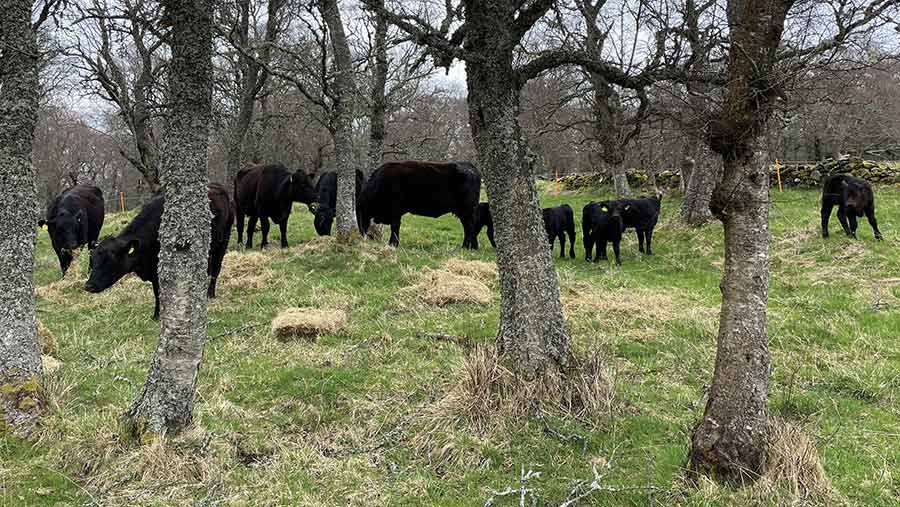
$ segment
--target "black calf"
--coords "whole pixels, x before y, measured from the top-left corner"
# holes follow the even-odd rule
[[[828,225],[833,207],[838,206],[837,216],[843,229],[848,236],[856,239],[857,217],[866,216],[873,230],[876,240],[882,240],[883,236],[878,228],[875,213],[874,193],[868,182],[843,174],[837,174],[827,178],[823,185],[823,191],[821,213],[822,236],[826,239],[829,235]]]
[[[552,247],[557,238],[560,243],[560,258],[565,258],[565,234],[568,233],[570,244],[569,254],[571,258],[575,259],[574,243],[575,245],[575,233],[574,214],[572,209],[567,203],[557,207],[543,208],[543,218],[546,231],[548,236],[548,240]]]

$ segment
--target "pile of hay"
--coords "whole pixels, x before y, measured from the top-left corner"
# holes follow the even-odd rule
[[[442,269],[426,271],[420,283],[414,287],[422,294],[422,298],[426,303],[439,306],[450,304],[461,303],[488,304],[492,299],[492,291],[482,282],[468,276],[461,275]]]
[[[322,334],[334,333],[343,328],[347,320],[347,314],[342,310],[325,310],[313,308],[288,308],[280,313],[272,322],[271,331],[273,336],[284,341],[293,337],[300,337],[313,338]]]
[[[443,269],[459,275],[471,277],[485,282],[496,281],[498,277],[497,267],[495,263],[480,261],[470,261],[453,258],[444,263]]]
[[[793,499],[814,499],[820,501],[837,500],[837,494],[827,476],[814,443],[801,429],[778,417],[771,417],[769,421],[770,438],[766,461],[762,476],[754,487],[761,496],[771,495],[780,488],[785,488]]]
[[[224,256],[222,268],[218,281],[218,286],[227,290],[242,289],[260,289],[264,287],[272,275],[267,268],[271,258],[262,253],[256,252],[239,253],[235,252],[229,252]]]

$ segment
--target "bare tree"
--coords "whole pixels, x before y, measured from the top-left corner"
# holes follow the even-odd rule
[[[374,38],[372,51],[374,55],[374,64],[372,68],[372,81],[370,113],[369,163],[371,168],[376,168],[382,163],[384,154],[384,146],[386,123],[386,88],[389,68],[387,40],[389,24],[385,16],[376,9],[373,15],[375,21]],[[384,9],[384,0],[375,0],[375,8]]]
[[[835,31],[815,40],[783,41],[788,14],[795,0],[728,0],[726,10],[728,33],[727,83],[722,104],[710,120],[707,136],[708,146],[723,158],[724,174],[714,191],[711,203],[712,214],[724,223],[725,266],[721,288],[723,297],[718,337],[715,370],[704,415],[693,431],[689,463],[693,470],[740,483],[757,478],[766,460],[768,428],[766,408],[771,364],[766,326],[769,267],[768,247],[769,177],[767,158],[760,150],[760,141],[768,129],[770,119],[789,82],[821,58],[829,59],[846,43],[882,24],[888,13],[897,14],[898,0],[875,0],[866,5],[836,4],[832,10]]]
[[[29,433],[46,406],[42,386],[42,365],[36,333],[36,314],[33,277],[36,226],[38,218],[34,167],[32,163],[32,141],[37,122],[40,90],[38,75],[38,48],[35,32],[46,18],[42,13],[36,25],[32,26],[32,1],[10,0],[0,10],[0,139],[0,188],[3,194],[0,200],[0,312],[0,432]]]
[[[160,338],[144,385],[128,413],[133,434],[139,437],[179,431],[191,423],[197,382],[207,330],[207,262],[210,239],[210,213],[207,192],[207,154],[212,85],[212,32],[213,0],[195,0],[190,2],[164,0],[164,25],[172,27],[170,36],[172,55],[169,88],[170,120],[162,149],[161,176],[166,200],[160,226],[159,276],[161,293]]]
[[[71,23],[69,31],[70,45],[64,52],[72,58],[75,69],[80,73],[83,85],[91,94],[104,100],[113,106],[130,133],[129,145],[121,145],[120,152],[143,177],[152,192],[159,190],[159,146],[157,130],[159,125],[164,92],[161,88],[162,75],[166,70],[167,62],[161,54],[164,42],[156,30],[160,16],[159,2],[148,0],[116,0],[112,2],[91,0],[84,5],[75,4],[78,15]]]
[[[276,43],[282,29],[281,9],[286,4],[286,0],[269,0],[266,4],[266,14],[265,31],[260,44],[253,44],[251,25],[251,0],[234,0],[234,12],[226,7],[232,7],[231,3],[224,3],[223,15],[232,28],[225,34],[231,44],[244,49],[233,55],[233,61],[228,61],[234,86],[229,90],[234,102],[234,113],[228,130],[226,170],[228,181],[232,181],[245,161],[245,140],[254,116],[255,106],[268,81],[269,75],[266,69],[271,60],[272,45]]]

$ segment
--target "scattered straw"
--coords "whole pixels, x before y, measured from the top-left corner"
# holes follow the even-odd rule
[[[279,339],[286,339],[297,336],[304,337],[314,337],[322,334],[333,333],[341,329],[346,324],[347,316],[343,310],[324,310],[312,308],[289,308],[280,313],[272,322],[272,334]]]
[[[48,356],[56,356],[58,349],[58,347],[56,339],[52,333],[38,320],[37,327],[37,337],[41,349],[41,353]]]
[[[825,472],[814,443],[797,427],[778,417],[771,417],[769,421],[770,438],[766,462],[762,476],[755,486],[760,495],[766,496],[781,488],[786,488],[788,493],[795,499],[811,499],[824,500],[834,498],[836,494]]]
[[[219,277],[218,286],[227,290],[258,289],[265,287],[272,274],[267,267],[272,258],[260,252],[228,252],[223,259],[222,270]]]
[[[45,374],[51,374],[58,370],[62,365],[63,363],[57,359],[49,355],[42,355],[41,359],[42,359],[43,370]]]
[[[423,300],[429,304],[441,306],[449,304],[462,303],[487,304],[492,301],[492,291],[483,283],[473,278],[448,271],[439,269],[426,271],[420,283],[415,286],[416,290],[421,291]]]
[[[489,282],[496,281],[498,277],[497,267],[495,263],[480,261],[470,261],[454,258],[452,258],[443,264],[443,269],[459,275],[475,278],[484,282]]]

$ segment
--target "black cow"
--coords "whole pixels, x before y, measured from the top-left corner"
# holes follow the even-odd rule
[[[337,173],[333,171],[327,171],[320,176],[315,188],[317,196],[317,209],[315,210],[314,225],[316,232],[321,236],[330,236],[336,210],[337,182]],[[355,193],[357,201],[365,182],[365,177],[360,170],[356,170],[356,179],[355,177],[356,188]],[[357,221],[360,221],[358,203],[357,205]]]
[[[557,207],[543,208],[543,217],[544,223],[551,248],[557,238],[560,242],[560,258],[565,258],[565,234],[568,233],[570,244],[569,254],[570,258],[575,258],[575,252],[574,248],[575,240],[575,231],[574,214],[572,209],[567,203]]]
[[[359,200],[361,231],[365,234],[373,220],[378,223],[391,225],[390,245],[399,246],[399,233],[402,215],[408,213],[435,218],[451,212],[458,217],[464,228],[463,248],[477,249],[478,245],[475,233],[476,209],[480,193],[481,177],[476,168],[468,162],[452,162],[446,163],[432,162],[404,161],[400,162],[387,162],[374,171],[364,187]]]
[[[652,236],[659,217],[661,206],[661,196],[649,197],[651,198],[644,197],[633,199],[626,199],[616,202],[621,208],[621,214],[623,221],[624,229],[634,228],[637,235],[639,246],[639,251],[648,255],[652,255]]]
[[[287,248],[287,225],[294,201],[307,204],[313,211],[316,197],[315,191],[307,174],[300,170],[292,172],[284,166],[275,164],[245,168],[239,171],[234,181],[234,197],[237,219],[238,242],[243,243],[244,221],[245,216],[249,217],[246,248],[252,248],[252,240],[257,221],[261,220],[262,232],[261,248],[268,246],[268,235],[270,227],[270,219],[280,226],[281,238],[281,248]]]
[[[54,249],[64,276],[73,260],[72,252],[86,245],[91,246],[98,238],[103,224],[105,211],[102,191],[98,187],[89,185],[77,185],[65,190],[56,197],[48,207],[45,220],[39,221],[39,227],[47,229]]]
[[[160,307],[158,273],[158,263],[160,247],[158,235],[165,200],[163,194],[158,194],[145,204],[141,211],[118,236],[105,238],[93,249],[90,260],[91,268],[90,277],[85,286],[85,290],[92,293],[99,293],[111,286],[128,273],[134,273],[143,280],[151,282],[155,299],[154,320],[158,320]],[[222,184],[211,183],[208,188],[208,195],[212,214],[211,229],[211,239],[208,261],[208,274],[211,276],[207,294],[210,299],[215,297],[216,282],[221,270],[222,260],[227,249],[234,220],[234,214],[228,191]]]
[[[492,247],[496,249],[496,245],[494,237],[494,228],[489,203],[485,202],[482,202],[477,205],[475,223],[474,234],[476,238],[480,234],[482,229],[486,227],[487,229],[487,235]]]
[[[620,244],[624,227],[622,212],[623,204],[619,201],[590,202],[583,209],[583,217],[582,221],[583,231],[583,240],[585,248],[585,260],[597,262],[601,260],[607,260],[606,246],[608,241],[612,243],[616,264],[621,266],[620,251]],[[596,256],[592,256],[595,244],[597,248]]]
[[[882,240],[883,236],[878,228],[875,213],[874,193],[869,183],[845,174],[837,174],[829,177],[824,181],[822,198],[821,217],[822,236],[826,238],[829,236],[828,225],[833,207],[838,206],[837,216],[843,229],[847,235],[855,239],[857,227],[857,217],[866,216],[873,230],[876,240]]]

